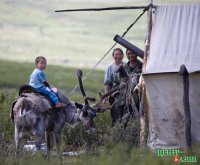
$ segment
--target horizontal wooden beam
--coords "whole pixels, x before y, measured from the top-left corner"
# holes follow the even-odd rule
[[[92,8],[78,9],[73,9],[61,10],[57,10],[54,12],[69,12],[84,11],[98,11],[113,10],[122,10],[137,9],[147,9],[150,7],[148,6],[127,6],[123,7],[112,7],[98,8]]]

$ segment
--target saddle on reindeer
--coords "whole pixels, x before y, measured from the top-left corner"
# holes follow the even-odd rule
[[[35,109],[41,112],[44,112],[49,110],[55,108],[55,104],[53,102],[48,96],[38,92],[32,86],[28,85],[22,85],[19,89],[18,95],[19,94],[18,98],[13,102],[12,107],[11,118],[13,122],[14,117],[13,116],[13,108],[18,101],[23,98],[25,98],[29,104],[27,104],[31,106],[26,108],[29,109]],[[69,99],[64,95],[62,91],[56,88],[52,88],[53,91],[55,92],[59,99],[60,100],[67,105],[69,103]]]

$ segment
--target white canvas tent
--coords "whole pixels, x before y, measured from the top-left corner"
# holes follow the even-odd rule
[[[191,135],[193,141],[200,141],[200,71],[200,4],[185,4],[183,5],[172,5],[156,6],[153,22],[150,45],[150,49],[147,58],[146,70],[144,71],[143,76],[146,88],[147,104],[146,110],[148,113],[148,126],[149,130],[148,139],[148,145],[151,149],[164,148],[183,148],[186,146],[185,131],[185,115],[183,103],[183,82],[181,77],[178,73],[181,65],[184,63],[189,73],[189,98],[191,118]]]

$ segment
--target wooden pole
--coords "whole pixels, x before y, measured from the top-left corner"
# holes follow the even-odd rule
[[[142,87],[141,88],[142,90],[140,98],[140,114],[142,114],[140,118],[140,123],[141,127],[140,134],[140,146],[143,148],[145,148],[147,139],[148,131],[148,112],[145,106],[146,99],[145,98],[146,90],[143,78],[141,76],[141,83]],[[151,3],[148,11],[147,20],[147,34],[145,44],[144,56],[143,61],[143,65],[142,72],[144,73],[146,70],[147,57],[149,53],[150,43],[152,27],[152,14],[153,2],[152,0],[150,1]]]
[[[147,33],[145,43],[144,57],[143,60],[143,70],[142,68],[143,74],[146,70],[147,57],[149,53],[150,43],[151,36],[152,26],[152,11],[153,5],[150,5],[148,12],[147,23]]]
[[[179,73],[183,78],[183,103],[185,115],[185,133],[186,145],[186,149],[190,151],[192,149],[192,145],[191,130],[191,115],[190,111],[189,94],[189,74],[186,67],[184,66],[186,65],[181,65],[179,72]]]
[[[136,9],[144,9],[148,7],[146,6],[127,6],[123,7],[112,7],[98,8],[92,8],[78,9],[73,9],[61,10],[57,10],[54,12],[70,12],[85,11],[98,11],[113,10],[121,10]]]

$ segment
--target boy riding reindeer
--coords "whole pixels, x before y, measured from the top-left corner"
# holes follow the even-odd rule
[[[30,80],[29,85],[33,87],[36,91],[48,96],[54,103],[55,105],[55,107],[64,107],[65,105],[64,103],[60,102],[58,98],[54,92],[51,88],[47,81],[46,77],[44,73],[44,71],[46,68],[47,62],[46,58],[42,56],[38,56],[35,60],[35,65],[36,67],[32,73],[30,77]]]

